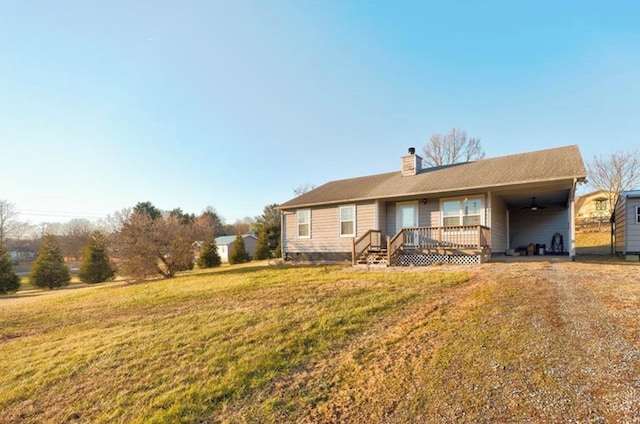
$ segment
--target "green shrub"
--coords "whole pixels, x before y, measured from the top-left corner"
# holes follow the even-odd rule
[[[17,291],[20,286],[20,277],[14,272],[11,259],[9,254],[5,248],[4,245],[0,244],[0,294],[5,294]]]
[[[251,259],[249,255],[246,250],[246,248],[243,237],[239,234],[237,234],[235,242],[233,248],[229,256],[229,264],[237,264],[249,262]]]
[[[71,279],[69,270],[65,264],[57,238],[52,235],[46,235],[40,248],[39,254],[33,267],[29,277],[30,282],[36,286],[51,289],[68,285]]]
[[[268,241],[268,236],[267,232],[263,229],[261,229],[258,234],[257,245],[256,250],[254,256],[256,260],[270,259],[272,256]]]
[[[84,258],[79,270],[78,276],[82,282],[91,283],[99,283],[112,279],[115,273],[110,263],[106,250],[106,242],[105,238],[101,232],[95,231],[91,236],[85,250]]]
[[[201,249],[198,257],[197,264],[199,268],[209,268],[216,267],[221,265],[221,259],[218,253],[217,249],[217,245],[215,240],[213,237],[209,240],[204,242]]]

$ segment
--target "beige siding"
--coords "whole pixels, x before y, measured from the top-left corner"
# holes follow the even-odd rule
[[[440,226],[440,222],[439,201],[437,198],[431,198],[427,200],[426,206],[421,200],[419,211],[419,218],[420,226],[427,227],[431,227]]]
[[[422,199],[417,200],[418,204],[418,226],[425,227],[435,226],[439,225],[439,200],[436,198],[426,200],[428,201],[426,205]],[[392,237],[398,232],[396,214],[397,203],[404,203],[405,201],[401,202],[387,202],[384,209],[385,221],[381,221],[381,226],[386,234]],[[438,221],[433,221],[434,215],[438,220]]]
[[[631,252],[640,252],[640,224],[636,222],[636,207],[640,206],[640,199],[636,198],[627,198],[627,230],[626,234],[627,240],[626,251]]]
[[[370,230],[377,229],[375,221],[376,209],[376,202],[370,202],[368,203],[359,203],[356,205],[357,219],[357,233],[356,237],[359,237],[365,233]]]
[[[428,198],[426,204],[424,203],[424,199],[422,198],[418,200],[418,225],[421,227],[437,227],[442,226],[440,208],[440,198]],[[386,225],[381,224],[389,236],[393,237],[397,232],[396,212],[397,202],[387,202],[385,210],[386,214]]]
[[[397,233],[396,226],[396,202],[386,202],[386,232],[391,238]]]
[[[430,209],[429,210],[429,217],[431,224],[431,226],[436,227],[440,226],[442,225],[441,220],[441,214],[439,208],[439,201],[436,199],[434,199]]]
[[[285,211],[287,212],[283,212],[282,221],[281,237],[282,239],[282,251],[285,252],[290,251],[290,247],[293,239],[296,235],[296,216],[295,212]]]
[[[353,237],[340,237],[339,206],[353,205],[354,203],[346,203],[344,204],[311,208],[311,238],[297,238],[297,229],[296,212],[285,214],[285,219],[284,251],[292,253],[299,252],[303,253],[322,252],[351,252]],[[375,202],[367,202],[365,203],[355,203],[356,208],[356,239],[370,229],[374,229],[375,213]]]
[[[625,245],[626,247],[626,213],[627,199],[624,197],[622,195],[616,205],[614,213],[615,215],[615,252],[625,252],[626,250]]]
[[[491,240],[491,249],[493,253],[505,252],[508,247],[507,214],[507,209],[503,200],[498,196],[492,196],[490,216]],[[514,246],[510,246],[510,248],[514,248]]]
[[[387,220],[387,211],[386,202],[382,201],[377,203],[378,215],[376,225],[378,229],[382,232],[382,238],[385,239],[388,234],[387,232],[387,228],[386,224]]]

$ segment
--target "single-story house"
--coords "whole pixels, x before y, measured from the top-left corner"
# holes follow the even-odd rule
[[[603,190],[596,190],[579,196],[576,201],[576,224],[580,226],[591,226],[609,222],[612,212],[612,206],[610,201],[613,197],[610,192]]]
[[[228,262],[229,256],[233,250],[236,240],[237,236],[222,236],[215,238],[218,253],[220,257],[223,262]],[[250,257],[253,259],[257,245],[257,238],[252,234],[245,234],[241,236],[244,240],[245,248]]]
[[[614,246],[616,254],[624,255],[633,259],[637,259],[640,254],[640,189],[633,191],[625,191],[620,193],[616,202],[612,218],[614,229],[613,228],[614,238]]]
[[[389,265],[420,265],[438,262],[477,263],[489,259],[491,255],[513,254],[519,247],[531,254],[538,253],[575,255],[575,192],[577,184],[585,180],[586,172],[579,148],[574,145],[432,168],[423,168],[423,160],[412,147],[400,162],[402,167],[398,171],[329,182],[288,201],[276,207],[282,214],[282,249],[284,258],[289,260],[379,262]]]

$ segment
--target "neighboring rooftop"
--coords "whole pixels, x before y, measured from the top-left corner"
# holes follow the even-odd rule
[[[627,190],[629,191],[624,191],[620,193],[620,197],[635,198],[636,198],[640,197],[640,190]]]
[[[584,164],[577,145],[569,146],[480,160],[472,162],[423,169],[415,175],[405,176],[399,171],[348,179],[332,181],[303,194],[278,206],[278,209],[283,209],[341,202],[401,197],[497,187],[504,187],[512,185],[573,179],[584,180],[586,176]]]
[[[238,236],[232,235],[228,235],[230,236],[220,236],[215,238],[216,243],[217,245],[228,244],[234,243],[237,237]],[[243,239],[250,237],[256,238],[254,235],[250,234],[245,234],[241,236],[243,237]]]

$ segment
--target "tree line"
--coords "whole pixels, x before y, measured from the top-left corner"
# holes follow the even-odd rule
[[[122,210],[107,218],[99,228],[83,234],[85,242],[81,254],[82,262],[77,274],[82,282],[93,283],[106,281],[117,275],[134,280],[162,277],[171,278],[178,272],[195,268],[209,268],[221,265],[221,259],[218,254],[215,238],[220,235],[228,235],[230,228],[224,224],[213,208],[208,208],[201,215],[189,214],[178,208],[168,211],[162,211],[149,202],[139,202],[135,207]],[[279,257],[280,217],[273,204],[265,207],[262,215],[255,218],[251,224],[235,226],[236,242],[229,258],[230,264]],[[53,288],[65,286],[71,279],[63,251],[64,236],[47,233],[39,240],[38,254],[28,279],[35,286]],[[20,286],[20,279],[13,270],[12,261],[4,241],[0,245],[0,294],[16,291]],[[258,234],[258,244],[253,258],[247,253],[242,234],[252,231]],[[4,219],[4,234],[10,233],[12,220]]]
[[[265,206],[263,214],[251,222],[237,223],[231,226],[224,224],[213,208],[208,208],[199,216],[185,213],[179,208],[164,213],[149,202],[140,202],[134,208],[121,211],[106,219],[98,232],[81,220],[71,222],[56,239],[49,227],[46,238],[44,226],[35,228],[43,236],[24,239],[23,235],[30,227],[16,219],[15,205],[0,199],[0,293],[17,290],[19,279],[13,272],[5,244],[35,242],[40,244],[38,259],[34,265],[31,278],[37,284],[42,274],[47,284],[65,284],[69,279],[59,264],[66,257],[77,257],[82,250],[83,263],[79,274],[82,281],[93,282],[103,281],[118,273],[133,278],[172,277],[178,272],[195,266],[208,267],[220,265],[220,260],[215,243],[215,236],[237,234],[234,250],[229,257],[229,263],[240,263],[251,259],[246,251],[241,234],[252,230],[259,235],[254,259],[264,259],[280,255],[280,219],[274,205]],[[587,184],[595,189],[603,189],[611,194],[610,204],[614,205],[620,192],[640,188],[640,153],[636,150],[625,152],[613,152],[606,156],[595,156],[587,165]],[[423,149],[425,166],[439,166],[482,159],[485,155],[478,138],[467,138],[466,132],[453,128],[448,134],[433,134]],[[293,191],[298,196],[314,187],[306,184]],[[198,256],[194,255],[194,245],[197,241]]]

